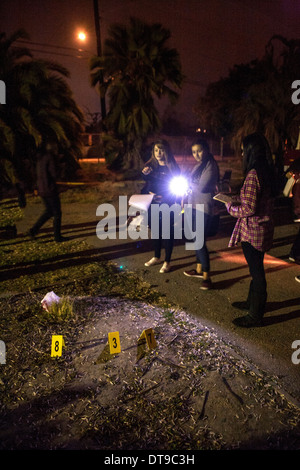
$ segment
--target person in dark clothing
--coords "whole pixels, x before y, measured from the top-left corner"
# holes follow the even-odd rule
[[[45,207],[45,210],[33,226],[29,231],[29,235],[33,238],[36,236],[40,229],[49,219],[53,217],[54,238],[56,242],[62,242],[68,240],[61,235],[61,219],[62,215],[60,198],[58,188],[56,182],[56,173],[55,162],[53,152],[53,147],[51,144],[47,144],[45,148],[41,148],[37,155],[36,173],[37,179],[37,191],[43,202]]]
[[[234,319],[233,323],[240,327],[262,326],[267,297],[267,285],[264,267],[264,255],[272,246],[274,230],[274,224],[273,215],[275,198],[278,194],[278,182],[269,144],[263,135],[254,133],[245,137],[242,142],[241,149],[243,157],[243,166],[245,178],[240,193],[240,201],[237,203],[233,201],[226,204],[227,211],[237,220],[229,242],[230,247],[234,246],[241,242],[243,253],[249,268],[251,279],[246,302],[233,302],[233,306],[243,310],[248,310],[248,314]]]
[[[289,260],[294,262],[300,265],[300,224],[299,226],[300,218],[300,158],[293,162],[287,171],[286,174],[287,177],[293,177],[295,182],[294,183],[290,197],[292,197],[293,208],[294,216],[294,223],[297,223],[299,227],[297,236],[296,237],[291,248],[289,256]]]
[[[202,248],[196,250],[196,269],[185,271],[183,275],[203,279],[199,289],[207,290],[212,288],[212,283],[210,275],[210,257],[206,242],[209,235],[209,229],[214,211],[214,202],[213,197],[216,193],[216,189],[219,179],[219,168],[217,163],[213,156],[210,152],[208,143],[204,139],[198,138],[193,141],[191,146],[193,156],[196,162],[190,176],[190,186],[191,190],[188,196],[188,203],[192,205],[192,230],[195,231],[196,227],[196,215],[198,205],[203,204],[202,212],[204,213],[204,225],[203,230],[204,240]]]
[[[167,204],[170,206],[175,203],[175,198],[170,193],[169,186],[171,177],[180,174],[180,170],[172,153],[167,142],[162,140],[159,140],[153,143],[152,150],[152,156],[146,164],[142,171],[143,176],[146,182],[146,186],[143,193],[149,193],[154,195],[154,197],[148,215],[149,225],[151,229],[151,209],[153,204]],[[148,267],[161,263],[161,252],[162,244],[164,241],[165,253],[165,257],[163,265],[160,270],[160,273],[167,273],[170,269],[170,263],[174,242],[174,214],[170,214],[170,237],[164,237],[162,231],[162,220],[160,213],[159,224],[159,238],[153,238],[154,256],[144,265]]]

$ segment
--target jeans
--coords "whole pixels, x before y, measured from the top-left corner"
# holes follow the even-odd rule
[[[160,212],[159,217],[159,238],[152,238],[152,240],[154,251],[154,256],[160,259],[161,255],[161,251],[164,244],[165,251],[165,257],[164,262],[170,262],[174,244],[174,215],[172,212],[170,215],[170,235],[168,238],[164,238],[162,234],[162,216]],[[151,205],[148,214],[148,224],[151,229]]]
[[[50,196],[43,196],[42,198],[45,208],[44,212],[42,214],[32,228],[30,232],[34,235],[36,235],[41,227],[46,222],[53,217],[54,238],[58,241],[61,236],[61,218],[62,216],[60,199],[58,193]]]
[[[265,308],[267,297],[267,285],[265,276],[264,263],[264,253],[254,248],[250,243],[246,242],[241,242],[242,249],[249,268],[250,274],[252,278],[249,289],[247,301],[247,306],[249,309],[249,315],[257,319],[261,319],[265,312]]]
[[[204,213],[204,227],[200,227],[200,230],[204,230],[203,237],[203,244],[202,248],[198,249],[195,251],[197,264],[201,264],[202,266],[202,271],[208,273],[210,270],[210,260],[209,253],[208,249],[206,245],[206,242],[208,231],[210,220],[210,215],[206,213]],[[196,229],[196,210],[192,208],[192,231],[194,232]]]
[[[290,252],[290,256],[292,256],[299,265],[300,263],[300,227],[299,225],[299,230],[295,240],[293,244]]]

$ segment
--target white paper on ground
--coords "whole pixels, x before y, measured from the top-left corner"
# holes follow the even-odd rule
[[[49,311],[49,308],[53,302],[58,303],[60,299],[53,291],[49,292],[48,292],[42,300],[41,303],[43,308],[47,311]]]

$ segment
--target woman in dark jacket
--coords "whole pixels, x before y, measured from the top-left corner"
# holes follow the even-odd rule
[[[183,272],[187,276],[203,279],[200,288],[203,290],[211,289],[212,285],[210,274],[210,263],[209,252],[206,244],[206,240],[209,235],[209,230],[212,216],[214,212],[214,202],[213,197],[216,193],[216,190],[219,179],[219,170],[218,165],[209,150],[209,146],[205,140],[198,138],[192,144],[192,153],[196,163],[191,173],[190,180],[190,193],[188,199],[188,203],[192,205],[192,229],[194,233],[196,229],[196,211],[201,203],[203,206],[204,217],[203,236],[204,241],[202,248],[196,250],[196,269]]]
[[[146,164],[142,172],[146,183],[146,187],[143,192],[153,194],[154,196],[149,212],[149,225],[151,229],[151,206],[154,204],[167,204],[170,206],[175,203],[174,195],[171,194],[169,187],[172,176],[178,175],[180,170],[167,142],[163,140],[158,140],[153,143],[151,157]],[[160,270],[160,273],[167,273],[170,269],[170,263],[174,242],[174,231],[173,218],[171,213],[170,230],[170,234],[168,238],[163,237],[162,230],[161,212],[159,218],[159,238],[152,238],[154,250],[154,256],[144,265],[148,267],[161,263],[161,252],[163,240],[165,247],[165,257],[163,265]]]

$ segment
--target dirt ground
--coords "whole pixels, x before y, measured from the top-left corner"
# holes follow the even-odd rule
[[[41,365],[39,370],[22,370],[24,380],[15,403],[1,419],[0,430],[0,449],[139,450],[153,450],[290,449],[299,449],[300,410],[279,393],[275,381],[238,355],[233,346],[220,339],[214,330],[189,317],[184,311],[161,308],[140,302],[110,297],[72,299],[79,310],[84,309],[91,319],[70,338],[64,337],[65,345],[61,357],[53,357]],[[118,332],[121,351],[115,355],[109,352],[108,332]],[[148,343],[139,338],[148,328],[153,330],[152,343]]]

